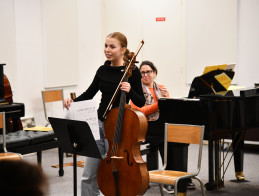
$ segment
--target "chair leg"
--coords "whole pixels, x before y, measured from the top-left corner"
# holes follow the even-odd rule
[[[178,177],[178,180],[177,178],[174,184],[174,195],[177,196],[183,196],[187,195],[187,189],[188,179],[181,179],[181,181]]]
[[[161,196],[164,196],[163,190],[163,186],[164,185],[160,184],[159,185]]]
[[[205,191],[203,183],[200,179],[200,178],[196,176],[197,177],[193,177],[198,180],[200,184],[202,192],[202,195],[205,196]]]
[[[63,151],[59,146],[58,150],[59,158],[59,176],[63,176],[64,174],[63,164],[63,160],[64,154],[63,156]]]
[[[37,159],[38,165],[42,166],[41,165],[42,161],[42,151],[38,151],[40,152],[37,152]]]

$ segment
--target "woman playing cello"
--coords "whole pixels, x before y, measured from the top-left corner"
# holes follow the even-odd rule
[[[103,125],[104,118],[103,116],[105,112],[106,108],[110,101],[116,89],[120,82],[125,70],[125,65],[124,60],[129,58],[129,51],[127,48],[127,38],[123,34],[118,32],[110,33],[106,38],[104,52],[107,59],[103,65],[99,67],[93,80],[91,84],[87,90],[77,98],[73,100],[69,98],[65,99],[64,103],[66,108],[69,108],[71,102],[76,101],[88,100],[93,98],[100,89],[102,94],[101,99],[98,110],[99,125],[100,131],[100,137],[101,139],[96,142],[102,155],[104,156],[107,150],[107,146],[105,145],[104,132],[104,123]],[[127,92],[126,100],[127,104],[130,99],[139,107],[141,107],[145,104],[145,100],[141,84],[141,75],[138,68],[135,66],[132,71],[132,75],[127,82],[121,82],[120,87],[120,91],[115,99],[112,107],[118,107],[119,103],[120,95],[121,90]],[[100,163],[100,159],[89,158],[87,157],[82,177],[81,186],[81,196],[92,196],[101,195],[97,184],[97,171]]]

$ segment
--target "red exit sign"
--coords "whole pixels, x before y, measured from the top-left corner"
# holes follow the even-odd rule
[[[156,21],[158,22],[159,21],[165,21],[167,19],[164,17],[156,17]]]

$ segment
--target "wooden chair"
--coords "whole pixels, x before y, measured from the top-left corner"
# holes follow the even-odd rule
[[[5,159],[12,160],[18,160],[22,159],[22,158],[21,154],[17,153],[8,152],[6,146],[6,133],[5,116],[5,112],[1,112],[0,115],[0,129],[2,129],[3,135],[3,151],[5,152],[0,153],[0,161],[3,160],[7,160]]]
[[[47,122],[46,127],[50,124],[48,119],[49,115],[48,117],[47,103],[54,102],[62,102],[63,110],[64,108],[64,102],[63,89],[57,89],[59,90],[54,90],[42,91],[42,97],[44,112],[45,118]]]
[[[174,185],[174,195],[186,195],[186,193],[178,193],[178,185],[179,180],[185,180],[189,178],[193,178],[198,180],[201,186],[202,195],[205,195],[204,186],[202,182],[197,175],[198,175],[200,170],[201,164],[202,152],[203,142],[204,126],[173,124],[165,123],[165,127],[164,154],[164,164],[162,170],[149,171],[150,182],[159,184],[161,195],[165,195],[163,193],[162,185]],[[167,163],[167,146],[168,142],[182,143],[195,144],[199,144],[199,148],[197,160],[197,168],[194,172],[188,173],[190,172],[184,172],[168,170],[165,170]]]

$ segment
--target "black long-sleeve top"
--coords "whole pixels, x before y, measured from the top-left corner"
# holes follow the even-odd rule
[[[99,67],[93,80],[91,84],[87,90],[74,100],[75,102],[79,101],[92,99],[96,94],[100,90],[102,94],[101,99],[98,110],[98,118],[103,121],[103,115],[116,89],[123,75],[125,70],[125,66],[113,67],[110,61],[106,61],[103,65]],[[141,83],[141,75],[139,69],[135,66],[132,72],[132,76],[128,80],[131,86],[130,90],[126,97],[126,102],[127,104],[131,98],[132,102],[139,107],[144,106],[145,102],[145,98],[143,94]],[[119,106],[120,94],[120,90],[113,104],[113,108]]]

